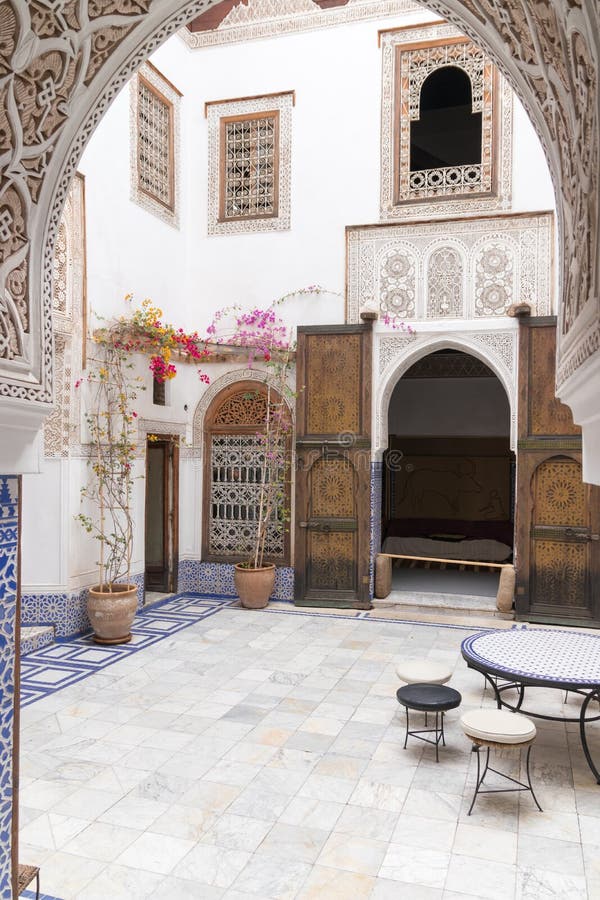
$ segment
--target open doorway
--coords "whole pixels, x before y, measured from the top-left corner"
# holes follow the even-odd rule
[[[146,456],[146,501],[145,524],[145,575],[146,603],[150,599],[157,600],[156,594],[173,593],[177,587],[178,535],[178,482],[179,454],[178,437],[162,435],[159,437],[149,436],[147,441]]]
[[[510,448],[510,408],[505,389],[493,371],[479,359],[461,351],[446,349],[427,355],[412,366],[399,381],[391,396],[388,413],[389,441],[384,467],[383,490],[383,552],[413,559],[394,559],[392,600],[478,609],[494,608],[500,570],[485,564],[511,562],[514,543],[514,456]],[[464,565],[451,560],[473,562],[478,565]]]

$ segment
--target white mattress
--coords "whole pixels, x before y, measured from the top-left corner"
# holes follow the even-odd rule
[[[430,538],[412,537],[387,537],[383,545],[383,552],[407,556],[431,557],[480,562],[502,562],[508,559],[512,552],[512,548],[501,542],[491,539],[477,539],[454,541],[435,540]]]

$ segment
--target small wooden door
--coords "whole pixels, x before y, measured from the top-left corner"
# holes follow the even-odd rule
[[[145,586],[147,590],[170,592],[177,590],[176,579],[178,548],[178,440],[169,436],[162,437],[158,440],[148,440],[146,460],[146,506],[145,529]]]
[[[570,410],[555,397],[555,319],[525,319],[521,321],[519,349],[519,436],[517,466],[516,555],[517,585],[516,608],[518,617],[534,621],[589,625],[600,622],[600,489],[582,481],[580,429],[574,424]]]
[[[297,374],[297,440],[295,550],[296,568],[295,601],[299,605],[369,608],[370,466],[370,439],[371,327],[360,326],[302,327],[298,329]]]

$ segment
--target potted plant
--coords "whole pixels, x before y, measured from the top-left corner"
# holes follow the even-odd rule
[[[95,335],[96,353],[90,360],[91,366],[87,380],[88,388],[86,420],[89,440],[89,464],[91,475],[89,484],[81,490],[82,501],[87,501],[95,506],[93,515],[82,512],[76,517],[87,532],[94,535],[99,543],[99,582],[88,591],[87,610],[96,643],[109,644],[125,643],[131,640],[130,630],[137,608],[137,585],[130,579],[133,542],[133,525],[131,505],[136,447],[135,413],[132,406],[140,380],[131,376],[132,365],[128,348],[115,338],[110,329],[103,329]]]
[[[257,359],[265,363],[270,376],[266,385],[264,424],[256,435],[259,446],[257,481],[260,487],[246,557],[234,566],[234,584],[243,607],[254,609],[265,608],[273,591],[277,566],[268,560],[269,533],[276,529],[284,529],[290,517],[286,504],[286,483],[290,475],[290,439],[292,422],[287,401],[295,395],[289,384],[289,376],[293,361],[293,348],[287,328],[271,306],[267,309],[256,309],[243,313],[236,307],[218,312],[208,331],[209,339],[216,344],[226,342],[228,346],[243,347],[248,354],[248,366],[252,366]],[[225,319],[233,315],[233,330],[227,329]]]

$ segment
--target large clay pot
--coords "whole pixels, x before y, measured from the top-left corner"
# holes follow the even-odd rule
[[[266,607],[274,588],[276,569],[275,564],[269,564],[259,568],[248,568],[236,563],[234,574],[235,587],[243,607],[250,609],[260,609]]]
[[[113,584],[110,591],[103,589],[104,585],[97,585],[89,589],[87,604],[87,611],[94,633],[94,641],[103,644],[118,644],[130,642],[132,636],[130,629],[138,606],[137,589],[136,584]]]

